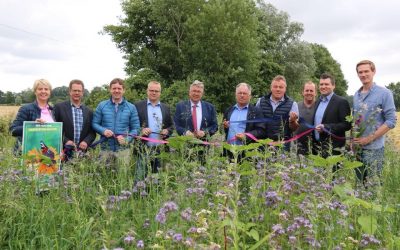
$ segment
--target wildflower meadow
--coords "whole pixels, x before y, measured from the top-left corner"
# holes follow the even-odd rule
[[[290,153],[285,153],[279,148],[267,147],[265,141],[244,146],[233,146],[222,144],[207,146],[200,146],[187,137],[171,137],[167,149],[160,154],[164,167],[157,174],[148,174],[144,180],[135,181],[136,156],[130,162],[118,161],[114,164],[102,159],[98,148],[90,150],[87,155],[78,157],[67,163],[57,174],[57,185],[47,193],[39,194],[35,192],[34,173],[21,165],[20,159],[12,154],[14,139],[4,132],[0,137],[0,249],[400,249],[400,171],[398,164],[400,157],[392,143],[387,146],[383,179],[360,185],[355,178],[354,168],[360,165],[349,153],[324,159],[318,156],[305,157]],[[240,163],[236,158],[231,161],[222,156],[222,148],[232,151],[235,155],[244,152],[245,156]],[[332,167],[339,162],[341,167],[337,173],[332,174]],[[199,150],[206,156],[204,161],[199,156]],[[133,150],[139,145],[137,141],[131,145]]]

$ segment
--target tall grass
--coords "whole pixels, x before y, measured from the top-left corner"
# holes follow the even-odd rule
[[[101,160],[99,149],[91,151],[87,157],[74,160],[64,166],[63,170],[58,173],[59,185],[46,194],[36,195],[34,185],[34,174],[20,165],[20,160],[12,155],[13,138],[4,135],[1,139],[0,177],[0,249],[110,249],[119,248],[132,249],[141,248],[152,249],[274,249],[354,249],[361,248],[378,249],[382,248],[393,249],[400,248],[400,225],[399,154],[388,148],[382,184],[366,188],[356,185],[353,162],[345,156],[325,159],[316,157],[310,158],[300,157],[269,148],[260,151],[257,144],[237,147],[224,146],[229,150],[246,152],[247,156],[240,164],[236,158],[231,161],[221,156],[222,148],[215,146],[208,147],[205,161],[199,160],[198,149],[184,138],[171,139],[170,152],[162,152],[164,167],[158,174],[149,174],[146,179],[135,183],[135,156],[129,164],[118,162],[111,166],[109,162]],[[336,176],[332,176],[332,167],[337,161],[343,162],[343,167]]]

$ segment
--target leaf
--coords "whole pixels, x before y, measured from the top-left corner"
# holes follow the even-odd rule
[[[330,165],[335,165],[340,162],[344,161],[346,159],[343,156],[339,155],[331,155],[333,156],[328,156],[330,157],[326,158],[327,163]]]
[[[258,248],[267,241],[270,237],[272,233],[270,233],[266,235],[259,241],[250,248],[248,249],[250,250],[254,250]]]
[[[254,239],[254,240],[259,241],[259,234],[255,229],[251,229],[248,233],[247,231],[246,234]]]
[[[357,221],[360,225],[363,231],[364,232],[368,234],[373,235],[377,229],[377,220],[375,216],[369,215],[363,215],[365,216],[360,216]]]
[[[336,185],[333,187],[333,191],[338,195],[339,195],[340,198],[345,199],[351,197],[351,196],[354,192],[349,183],[347,183],[340,185]]]
[[[357,168],[363,165],[361,162],[357,161],[351,161],[347,160],[345,161],[344,161],[343,165],[343,169],[345,170],[349,170]]]
[[[319,167],[324,167],[328,165],[327,160],[320,156],[316,155],[310,155],[307,157],[313,161],[313,165]]]

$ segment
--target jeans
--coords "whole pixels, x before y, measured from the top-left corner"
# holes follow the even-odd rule
[[[364,165],[356,169],[356,173],[359,180],[364,181],[368,175],[372,176],[376,175],[380,177],[382,173],[383,168],[384,156],[384,147],[377,149],[362,149],[360,156],[359,154],[360,159],[363,164]]]

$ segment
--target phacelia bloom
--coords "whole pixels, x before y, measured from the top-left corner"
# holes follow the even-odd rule
[[[144,248],[144,244],[143,240],[139,240],[137,243],[136,247],[140,249],[143,249]]]
[[[189,228],[187,232],[190,233],[197,233],[197,228],[196,227],[192,227],[190,228]]]
[[[372,245],[380,245],[381,243],[381,241],[380,241],[373,236],[372,235],[364,234],[363,233],[362,238],[360,241],[360,246],[362,247],[366,247]]]
[[[157,222],[162,223],[160,224],[165,224],[166,220],[166,214],[163,212],[159,212],[156,216],[156,218],[155,218]]]
[[[181,212],[181,215],[182,219],[183,219],[187,221],[191,221],[192,216],[192,212],[193,213],[191,208],[187,208]]]
[[[136,238],[130,235],[126,236],[124,239],[124,243],[127,245],[132,245],[135,239]]]
[[[178,233],[174,234],[172,238],[173,240],[173,241],[177,242],[181,242],[183,239],[182,234]]]
[[[194,247],[195,243],[193,239],[189,237],[187,237],[184,242],[184,245],[190,248]]]
[[[289,243],[291,244],[295,244],[297,240],[295,236],[291,235],[290,237],[289,235]]]
[[[273,234],[272,237],[276,237],[285,233],[285,231],[282,226],[281,224],[276,224],[272,226],[272,230]]]
[[[178,206],[176,205],[177,204],[171,201],[164,203],[164,208],[166,212],[172,211],[176,211],[178,208]]]
[[[274,207],[276,206],[278,202],[282,201],[282,198],[278,196],[277,192],[273,191],[267,191],[265,195],[265,205],[268,207]]]

